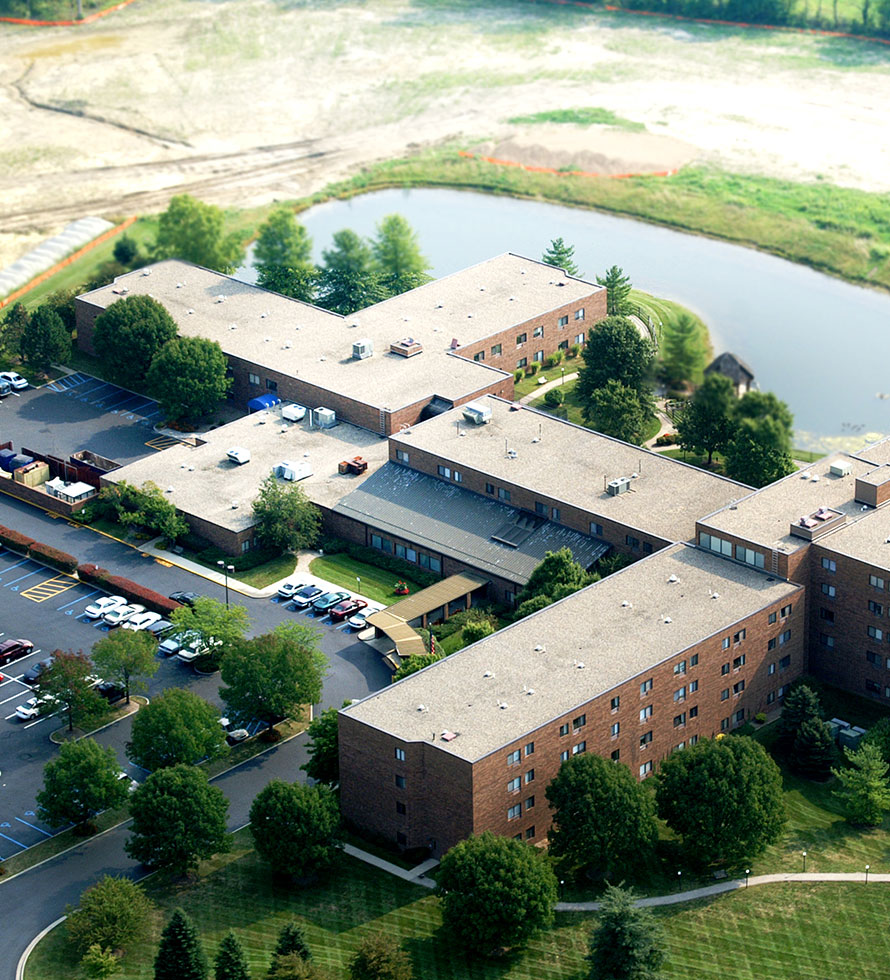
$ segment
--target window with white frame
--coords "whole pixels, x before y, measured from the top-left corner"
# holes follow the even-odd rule
[[[521,787],[521,777],[518,776],[508,781],[507,788],[507,792],[518,792]]]
[[[580,308],[574,312],[574,317],[575,321],[583,321],[585,318],[585,308]]]
[[[397,461],[405,464],[409,464],[409,453],[403,450],[396,450],[396,457]]]
[[[249,383],[253,385],[260,385],[261,381],[260,377],[253,373],[249,373],[248,376]]]
[[[650,760],[640,765],[639,770],[639,775],[640,779],[644,779],[653,772],[653,762]]]
[[[652,717],[653,711],[653,706],[649,705],[641,709],[639,713],[639,721],[643,722],[647,720]]]

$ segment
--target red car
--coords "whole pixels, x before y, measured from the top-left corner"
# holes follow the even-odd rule
[[[15,660],[28,655],[32,652],[34,644],[30,641],[25,639],[9,639],[0,642],[0,665],[5,665]]]
[[[329,612],[329,616],[333,622],[338,622],[348,618],[367,606],[367,601],[356,598],[349,598],[333,607]]]

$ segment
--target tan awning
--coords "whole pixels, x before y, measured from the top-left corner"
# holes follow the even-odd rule
[[[487,577],[467,572],[452,575],[389,606],[385,611],[408,622],[420,617],[459,598],[463,597],[486,585],[490,581]]]
[[[367,617],[367,623],[382,631],[392,640],[400,657],[410,656],[414,654],[424,654],[426,650],[422,638],[400,617],[392,615],[387,609],[374,613]]]

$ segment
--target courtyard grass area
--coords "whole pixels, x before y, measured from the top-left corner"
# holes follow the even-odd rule
[[[575,393],[577,379],[570,381],[566,381],[562,386],[565,397],[562,406],[554,407],[547,405],[544,395],[531,401],[531,406],[542,411],[586,428],[593,428],[584,418],[582,403]],[[641,443],[646,441],[656,435],[662,422],[653,415],[648,421],[642,436]]]
[[[405,581],[411,594],[421,590],[422,586],[415,581],[404,575],[386,571],[343,554],[332,554],[313,559],[309,566],[312,574],[352,592],[357,592],[366,597],[385,606],[391,605],[403,598],[393,591],[396,581]]]
[[[399,941],[412,957],[415,977],[432,980],[575,980],[584,973],[584,956],[596,914],[559,912],[553,928],[533,939],[525,950],[490,960],[468,958],[442,929],[437,899],[430,892],[343,856],[332,874],[314,884],[297,886],[274,878],[253,852],[248,830],[237,832],[232,853],[204,863],[195,879],[170,883],[155,875],[146,882],[146,890],[159,907],[149,940],[135,946],[123,957],[119,980],[149,980],[160,930],[173,908],[181,905],[194,919],[211,960],[224,934],[232,927],[245,947],[253,977],[264,976],[279,930],[294,918],[304,930],[316,963],[336,978],[345,978],[349,961],[366,933],[381,931]],[[881,884],[786,884],[741,890],[719,898],[659,909],[657,914],[666,929],[669,955],[665,978],[701,977],[723,980],[782,980],[842,976],[865,980],[883,979],[890,941],[885,925],[890,909],[890,888]],[[40,942],[28,963],[24,980],[52,980],[81,974],[60,927]]]

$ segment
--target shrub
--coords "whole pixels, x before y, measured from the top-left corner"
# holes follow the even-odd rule
[[[27,552],[32,545],[35,544],[35,539],[31,538],[12,529],[0,525],[0,543],[19,551]]]
[[[514,382],[519,383],[523,379],[524,373],[522,369],[517,369],[514,373]]]
[[[766,722],[767,718],[766,714],[763,712],[758,712],[754,717],[754,721],[758,724],[763,724]]]
[[[330,536],[324,536],[320,541],[320,548],[326,555],[343,554],[391,573],[396,576],[409,576],[422,587],[427,587],[440,580],[441,576],[435,573],[426,571],[411,563],[391,555],[387,555],[377,550]]]
[[[463,629],[463,638],[467,645],[471,644],[493,633],[495,629],[488,619],[470,619]]]
[[[92,563],[85,563],[78,565],[77,570],[78,577],[85,582],[93,582],[100,585],[105,585],[110,574],[108,570]]]
[[[539,368],[539,362],[533,362],[527,366],[526,371],[527,376],[534,376],[538,372]]]
[[[77,569],[78,563],[77,558],[51,546],[35,541],[29,548],[29,555],[46,564],[50,565],[68,573],[72,573]]]
[[[677,440],[677,433],[669,432],[670,433],[665,433],[657,437],[655,443],[656,446],[664,446],[676,444]]]
[[[544,364],[547,369],[551,369],[555,367],[559,362],[555,354],[550,354],[545,358]]]
[[[564,393],[561,387],[557,387],[550,390],[545,394],[544,399],[546,405],[556,408],[562,405],[564,401]]]
[[[567,357],[572,358],[576,358],[581,354],[582,345],[577,343],[571,346],[568,351]]]
[[[77,566],[78,577],[83,581],[96,583],[106,590],[122,595],[130,602],[135,602],[145,605],[148,609],[168,615],[178,608],[180,604],[166,597],[127,578],[111,574],[107,569],[90,563]]]

